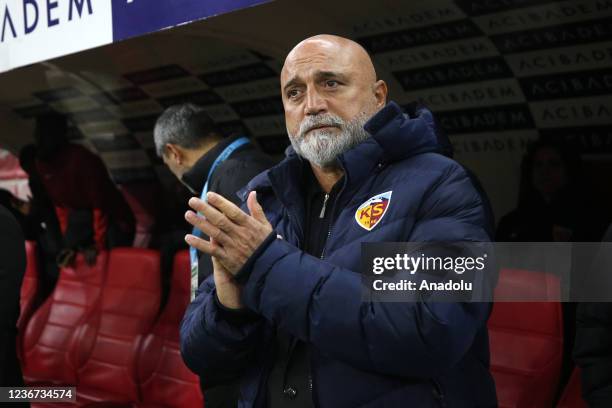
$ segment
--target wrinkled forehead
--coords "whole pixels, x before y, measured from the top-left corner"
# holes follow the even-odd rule
[[[298,79],[305,80],[319,72],[333,72],[344,75],[349,75],[354,73],[358,64],[357,58],[348,50],[344,49],[336,44],[325,42],[309,42],[301,45],[292,50],[287,57],[281,73],[281,86],[290,81]]]

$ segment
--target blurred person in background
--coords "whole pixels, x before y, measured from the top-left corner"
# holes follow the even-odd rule
[[[28,185],[30,190],[28,215],[38,223],[44,224],[44,228],[52,231],[57,235],[56,239],[61,239],[61,234],[59,229],[59,225],[53,204],[45,188],[37,168],[36,163],[37,149],[35,145],[30,144],[23,147],[19,153],[19,162],[20,166],[28,176]]]
[[[11,212],[4,206],[0,204],[0,313],[0,387],[16,387],[23,386],[23,380],[16,350],[17,322],[19,316],[20,290],[26,267],[25,242],[24,235],[19,224]]]
[[[540,242],[599,241],[606,225],[597,215],[597,208],[593,195],[586,187],[582,172],[580,158],[563,143],[549,140],[540,140],[530,145],[521,163],[521,169],[518,204],[516,209],[501,218],[496,233],[496,240],[502,242]]]
[[[28,175],[28,183],[31,194],[29,198],[29,212],[27,216],[38,228],[38,235],[34,238],[26,238],[37,241],[37,254],[40,260],[39,264],[41,267],[39,271],[42,283],[41,296],[43,300],[53,289],[57,280],[59,272],[56,261],[57,257],[63,246],[60,228],[54,206],[45,188],[37,169],[36,164],[37,149],[35,145],[30,144],[23,147],[19,153],[19,162],[21,167]]]
[[[247,138],[237,135],[226,137],[206,112],[199,106],[188,103],[169,107],[159,117],[154,128],[154,140],[158,156],[162,159],[172,173],[195,195],[202,196],[208,191],[216,192],[236,204],[240,202],[236,192],[246,185],[252,178],[272,166],[274,162],[253,145]],[[232,384],[210,388],[202,381],[206,408],[236,407],[238,399],[238,387]],[[197,252],[195,249],[191,251],[192,279],[193,292],[203,280],[212,274],[213,268],[211,259],[208,254]],[[171,254],[162,249],[165,258]],[[185,243],[181,236],[180,244]]]
[[[11,192],[5,189],[0,189],[0,203],[5,209],[11,213],[18,223],[27,240],[35,240],[38,234],[37,226],[32,223],[28,216],[31,211],[31,207],[30,203],[22,200],[17,197]]]
[[[135,230],[135,220],[131,209],[122,194],[112,180],[101,158],[84,147],[68,141],[68,122],[65,116],[54,113],[37,117],[34,136],[37,148],[36,168],[44,186],[55,208],[63,240],[62,249],[58,256],[58,266],[70,265],[78,251],[83,252],[87,263],[94,264],[98,252],[118,246],[132,246]]]

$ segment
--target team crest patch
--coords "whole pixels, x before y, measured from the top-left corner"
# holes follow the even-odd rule
[[[389,206],[391,198],[392,191],[387,191],[389,192],[382,193],[372,197],[362,204],[360,205],[355,214],[355,219],[359,225],[368,231],[372,230],[380,221],[384,216]]]

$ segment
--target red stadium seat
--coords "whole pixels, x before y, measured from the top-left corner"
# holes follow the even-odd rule
[[[156,219],[158,219],[159,209],[159,202],[158,198],[162,193],[158,184],[152,183],[132,183],[121,186],[120,188],[135,217],[136,225],[134,244],[133,246],[141,248],[146,248],[150,243]]]
[[[566,386],[564,391],[556,408],[588,408],[586,403],[583,399],[581,393],[582,393],[581,380],[581,373],[579,368],[575,368],[573,372],[567,385]]]
[[[26,241],[26,253],[27,265],[22,284],[20,294],[20,313],[17,325],[18,329],[18,340],[17,345],[19,358],[23,360],[23,350],[22,346],[23,340],[23,335],[26,326],[33,312],[39,288],[38,267],[35,242],[31,241]]]
[[[138,407],[199,408],[203,407],[203,400],[199,385],[199,379],[184,364],[180,355],[179,338],[179,326],[190,298],[190,265],[188,251],[181,251],[175,256],[170,291],[166,307],[151,332],[144,341],[139,358],[139,368],[140,388],[143,402]]]
[[[41,306],[36,310],[27,324],[23,342],[23,359],[22,365],[25,382],[29,384],[43,383],[58,384],[76,384],[76,348],[82,338],[81,325],[93,312],[97,306],[106,272],[107,253],[100,253],[94,266],[88,266],[82,256],[78,254],[73,267],[62,268],[54,291]]]
[[[138,385],[136,379],[136,358],[144,336],[149,332],[157,316],[160,304],[160,262],[158,253],[151,250],[131,248],[119,248],[111,251],[109,259],[107,277],[101,298],[99,309],[84,326],[85,339],[79,348],[79,360],[77,398],[78,405],[82,406],[92,403],[107,406],[111,403],[134,403],[140,400]]]
[[[555,276],[544,273],[507,269],[501,271],[498,285],[495,295],[496,301],[488,324],[490,337],[491,357],[491,370],[495,379],[500,408],[552,407],[559,380],[562,359],[563,339],[562,312],[559,300],[559,280]],[[517,299],[517,292],[523,293],[520,298],[526,302],[506,302],[498,300]],[[550,302],[529,302],[530,299],[550,299]]]

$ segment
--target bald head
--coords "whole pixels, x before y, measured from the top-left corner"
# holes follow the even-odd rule
[[[281,82],[284,75],[289,74],[296,64],[304,63],[319,58],[333,58],[339,65],[353,68],[362,76],[364,81],[374,83],[377,77],[375,69],[371,59],[367,52],[361,45],[354,41],[343,37],[325,34],[321,34],[306,39],[297,44],[289,53],[286,58],[281,75]]]

